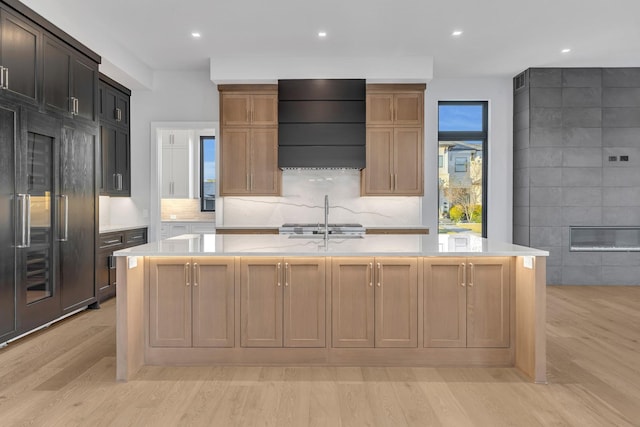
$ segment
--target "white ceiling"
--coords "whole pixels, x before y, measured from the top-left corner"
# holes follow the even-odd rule
[[[529,67],[568,66],[640,66],[640,0],[323,0],[125,0],[22,0],[26,4],[109,60],[111,56],[126,56],[138,60],[152,70],[208,69],[210,57],[214,63],[217,56],[280,56],[357,57],[432,56],[434,60],[434,77],[463,77],[512,76]],[[191,37],[191,31],[199,31],[203,36],[198,41]],[[465,32],[458,39],[451,36],[455,28]],[[321,29],[329,35],[321,40],[316,36]],[[566,47],[573,49],[568,55],[559,52]]]

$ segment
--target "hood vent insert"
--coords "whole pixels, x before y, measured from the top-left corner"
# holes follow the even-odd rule
[[[365,167],[366,117],[366,85],[364,79],[305,79],[301,80],[279,80],[278,85],[279,148],[278,159],[280,168],[350,168],[361,169]]]

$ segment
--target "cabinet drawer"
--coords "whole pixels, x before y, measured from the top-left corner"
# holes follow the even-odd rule
[[[127,247],[139,245],[147,243],[147,228],[131,230],[125,231],[125,237],[124,242]]]
[[[120,246],[124,244],[124,233],[110,233],[108,234],[101,234],[99,237],[99,248],[114,248]]]

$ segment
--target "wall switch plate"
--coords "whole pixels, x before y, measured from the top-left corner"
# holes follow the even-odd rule
[[[524,256],[523,259],[523,264],[524,268],[531,269],[533,269],[533,256]]]
[[[171,214],[170,217],[170,219],[174,220],[175,219],[178,217],[174,214]]]
[[[127,257],[128,267],[128,269],[132,269],[137,267],[138,263],[137,262],[137,257]]]

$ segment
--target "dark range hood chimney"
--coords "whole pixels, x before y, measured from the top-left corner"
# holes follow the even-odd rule
[[[278,167],[283,168],[350,168],[361,169],[365,167],[366,153],[365,149],[366,135],[366,85],[364,79],[303,79],[301,80],[279,80],[278,85],[279,148],[278,153]]]

